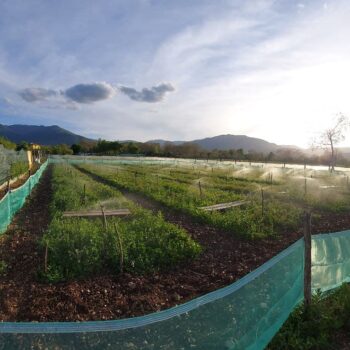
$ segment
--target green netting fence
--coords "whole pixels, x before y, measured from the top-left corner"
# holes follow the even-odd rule
[[[31,192],[33,188],[38,182],[44,170],[46,169],[48,162],[44,162],[34,175],[30,176],[26,182],[22,186],[7,193],[0,201],[0,234],[5,232],[13,217],[17,212],[23,205],[27,197]]]
[[[0,349],[127,349],[131,350],[216,349],[236,350],[241,349],[264,349],[296,306],[303,298],[304,260],[304,240],[301,239],[252,272],[231,285],[170,309],[140,317],[111,321],[81,322],[52,322],[32,323],[28,322],[16,323],[6,322],[0,323]],[[312,245],[312,281],[313,289],[330,290],[350,280],[350,230],[338,233],[313,236]]]
[[[297,304],[301,302],[303,297],[304,243],[302,239],[291,246],[240,280],[226,287],[170,309],[141,317],[112,321],[84,322],[79,323],[73,322],[15,323],[6,322],[0,323],[0,349],[114,349],[140,349],[145,350],[170,349],[262,349],[267,345]],[[349,280],[350,274],[350,230],[338,233],[314,236],[312,241],[313,257],[312,277],[314,289],[330,290]]]

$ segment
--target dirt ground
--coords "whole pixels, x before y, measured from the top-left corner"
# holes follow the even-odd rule
[[[0,276],[0,321],[76,321],[116,319],[142,315],[171,307],[227,285],[235,281],[256,268],[301,237],[301,230],[261,240],[247,241],[204,224],[194,222],[190,217],[163,207],[159,204],[138,194],[124,192],[125,196],[145,207],[155,211],[161,210],[166,219],[184,228],[203,248],[203,253],[194,261],[186,265],[178,266],[169,272],[155,273],[145,276],[134,276],[129,274],[97,276],[82,280],[78,280],[55,284],[43,284],[38,281],[37,273],[44,263],[44,249],[37,244],[49,223],[49,205],[52,193],[51,188],[51,167],[44,174],[40,182],[23,208],[16,216],[8,231],[0,241],[0,257],[7,265],[6,273]],[[337,231],[350,228],[350,214],[324,215],[313,224],[313,233]]]

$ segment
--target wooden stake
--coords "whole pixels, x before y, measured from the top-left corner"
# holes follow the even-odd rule
[[[83,204],[85,204],[86,200],[86,184],[84,184],[83,191]]]
[[[264,216],[264,206],[265,208],[264,201],[264,191],[262,187],[261,190],[261,204],[262,216]]]
[[[100,208],[101,206],[102,216],[103,214],[104,226],[105,230],[107,231],[107,221],[103,206],[101,204]]]
[[[200,197],[202,198],[202,190],[201,183],[199,180],[198,184],[200,193]]]
[[[304,190],[304,195],[306,198],[307,192],[307,180],[305,177]]]
[[[305,212],[304,215],[304,254],[305,258],[304,269],[304,295],[305,305],[306,307],[310,306],[311,302],[311,215],[309,212]]]
[[[46,274],[48,270],[48,243],[46,243],[45,249],[44,264],[44,270]]]
[[[117,225],[118,224],[114,223],[114,228],[117,235],[119,247],[120,255],[120,272],[123,273],[124,256],[123,249],[122,240],[120,234],[118,230]]]

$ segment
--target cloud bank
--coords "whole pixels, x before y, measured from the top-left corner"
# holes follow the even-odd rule
[[[122,86],[119,88],[121,92],[128,96],[130,99],[141,102],[155,103],[163,100],[167,92],[171,92],[176,89],[169,83],[163,83],[156,86],[149,88],[143,88],[140,92],[133,88]]]
[[[78,84],[69,88],[65,90],[64,95],[75,102],[80,103],[84,103],[86,104],[108,99],[112,97],[116,92],[114,87],[107,83],[103,83],[82,84]]]
[[[164,83],[148,88],[144,88],[140,91],[130,87],[120,86],[122,87],[115,87],[108,83],[102,82],[96,82],[94,83],[82,83],[72,86],[65,90],[57,90],[41,88],[26,88],[18,92],[18,95],[25,101],[29,103],[46,102],[55,100],[56,104],[54,108],[58,107],[57,102],[61,101],[61,107],[71,106],[73,104],[90,104],[109,99],[115,95],[119,91],[126,95],[132,100],[142,102],[154,103],[162,101],[167,93],[176,90],[171,83]]]
[[[59,92],[53,90],[41,88],[28,88],[21,90],[19,93],[20,97],[27,102],[33,103],[34,102],[47,100],[48,98],[55,97],[59,95]]]

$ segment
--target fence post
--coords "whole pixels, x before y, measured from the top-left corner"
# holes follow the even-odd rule
[[[311,302],[311,216],[310,212],[305,212],[304,215],[304,271],[304,299],[306,307],[310,306]]]
[[[101,204],[100,206],[103,217],[104,227],[105,231],[107,231],[107,221],[106,216],[104,210],[104,208]]]
[[[198,184],[199,188],[200,195],[201,199],[203,195],[202,192],[201,182],[199,180]]]

